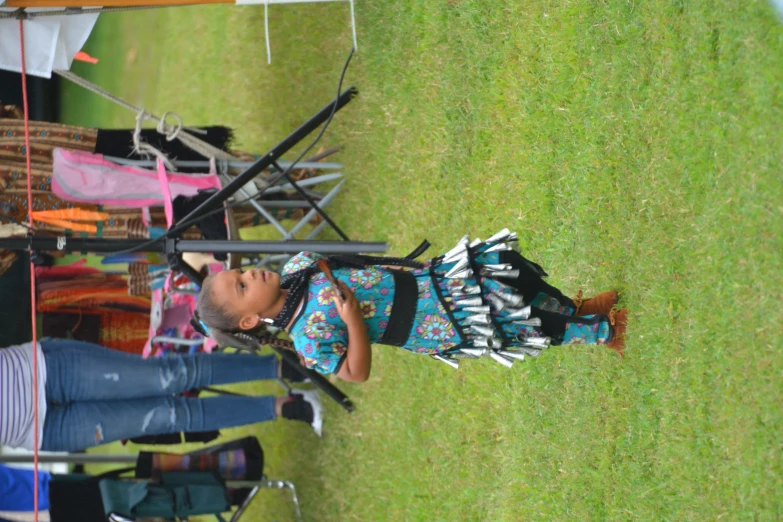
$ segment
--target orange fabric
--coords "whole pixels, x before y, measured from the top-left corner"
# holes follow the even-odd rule
[[[76,60],[81,61],[93,64],[97,64],[99,60],[95,58],[82,51],[79,52],[74,56],[75,61]]]
[[[110,214],[103,212],[89,211],[76,207],[63,209],[39,211],[34,211],[30,213],[33,220],[72,230],[73,231],[97,233],[97,225],[79,223],[75,223],[72,221],[102,221],[110,218]]]
[[[73,223],[69,221],[51,218],[44,218],[33,216],[34,220],[52,225],[70,229],[75,232],[97,233],[97,226],[93,225],[77,223]]]

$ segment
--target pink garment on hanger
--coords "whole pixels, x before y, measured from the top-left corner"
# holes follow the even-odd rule
[[[164,206],[178,196],[192,196],[205,189],[220,188],[220,179],[214,174],[195,175],[167,173],[166,177],[169,195],[165,195],[166,189],[161,187],[161,179],[158,172],[130,166],[118,165],[107,160],[102,155],[81,151],[58,149],[54,150],[53,159],[52,190],[55,195],[64,200],[76,202],[107,205],[128,208],[159,207]]]
[[[172,196],[168,179],[168,175],[163,160],[158,157],[157,164],[157,172],[159,183],[161,189],[167,226],[170,228],[173,224],[174,218],[173,204],[172,203],[175,196]]]

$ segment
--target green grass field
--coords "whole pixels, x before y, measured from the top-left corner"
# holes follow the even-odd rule
[[[438,253],[465,233],[486,236],[505,226],[518,230],[524,251],[551,272],[550,282],[570,293],[619,289],[632,315],[625,361],[602,349],[563,347],[507,371],[488,360],[467,364],[457,372],[439,363],[391,348],[377,348],[373,376],[365,385],[342,385],[360,407],[351,417],[329,404],[324,439],[284,421],[241,431],[258,434],[268,451],[269,474],[290,479],[298,486],[306,521],[725,520],[771,521],[783,519],[783,386],[780,381],[783,280],[783,28],[765,1],[551,1],[447,0],[386,2],[357,0],[359,50],[345,83],[359,86],[362,95],[338,115],[322,143],[347,145],[341,156],[350,180],[331,213],[353,238],[388,241],[399,255],[427,237]],[[174,110],[190,125],[220,123],[237,128],[238,148],[262,152],[331,99],[350,45],[348,4],[272,6],[273,65],[266,65],[262,7],[201,7],[106,15],[85,49],[102,60],[97,66],[78,65],[75,69],[115,93],[158,113]],[[78,124],[131,127],[135,117],[74,87],[64,91],[65,120]],[[282,496],[267,491],[248,520],[290,520],[291,508]]]

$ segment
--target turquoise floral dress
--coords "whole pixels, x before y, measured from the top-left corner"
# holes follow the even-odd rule
[[[551,344],[605,344],[611,340],[612,329],[606,316],[574,317],[575,304],[555,289],[545,284],[539,288],[527,283],[541,281],[538,267],[517,254],[514,249],[515,235],[505,230],[487,240],[469,243],[466,237],[450,252],[426,262],[420,269],[400,268],[412,272],[419,290],[413,326],[407,341],[402,348],[411,352],[428,355],[456,365],[456,359],[489,356],[506,366],[527,356],[537,356]],[[311,277],[305,303],[289,332],[296,350],[303,358],[306,366],[324,374],[337,373],[348,347],[347,327],[338,314],[333,298],[334,291],[323,273],[317,272]],[[379,343],[388,327],[394,301],[395,283],[392,273],[384,266],[369,266],[358,269],[339,268],[333,270],[334,277],[343,282],[352,290],[361,308],[370,343]],[[290,259],[282,271],[284,276],[311,266],[321,255],[303,252]],[[534,291],[534,295],[523,296],[519,287]]]

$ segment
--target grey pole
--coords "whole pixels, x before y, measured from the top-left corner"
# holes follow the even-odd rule
[[[53,463],[76,464],[101,464],[110,463],[135,464],[137,459],[137,455],[121,455],[99,454],[78,454],[58,455],[39,455],[38,462],[46,464]],[[29,464],[33,463],[33,455],[4,455],[0,454],[0,463],[6,463]]]

